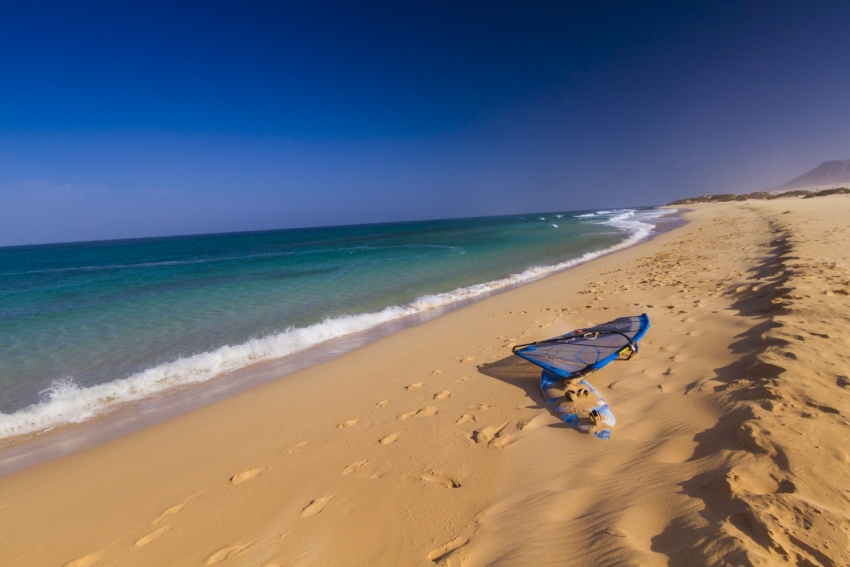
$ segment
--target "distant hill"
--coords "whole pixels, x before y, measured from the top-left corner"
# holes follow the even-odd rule
[[[808,172],[784,184],[773,189],[775,190],[785,190],[816,187],[825,188],[845,184],[850,184],[850,159],[845,160],[838,160],[825,162]]]

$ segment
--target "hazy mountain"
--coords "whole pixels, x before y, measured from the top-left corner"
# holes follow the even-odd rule
[[[800,188],[804,188],[819,187],[824,188],[844,184],[850,184],[850,159],[845,160],[838,160],[825,162],[808,172],[786,183],[774,188],[774,190],[786,190]]]

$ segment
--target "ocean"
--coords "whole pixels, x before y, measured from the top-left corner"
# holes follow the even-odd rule
[[[659,220],[671,210],[619,209],[444,220],[0,248],[0,441],[7,442],[69,423],[78,423],[142,401],[147,403],[225,375],[259,362],[275,360],[391,323],[468,302],[578,264],[649,238]]]

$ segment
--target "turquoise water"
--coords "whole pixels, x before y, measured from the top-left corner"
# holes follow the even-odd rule
[[[125,403],[159,395],[175,387],[200,382],[258,361],[279,358],[330,340],[434,308],[477,297],[533,279],[648,236],[660,212],[651,210],[623,210],[588,213],[579,212],[307,229],[7,248],[0,249],[0,439],[37,431],[68,422],[79,422]]]

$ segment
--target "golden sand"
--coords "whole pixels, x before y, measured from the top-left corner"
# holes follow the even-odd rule
[[[107,443],[0,478],[0,564],[19,566],[101,566],[496,565],[850,565],[850,363],[849,197],[696,205],[687,225],[645,243],[483,301],[396,334],[341,357]],[[609,403],[619,422],[606,442],[570,429],[542,404],[536,368],[510,354],[512,346],[643,311],[653,323],[634,360],[613,363],[588,379]]]

